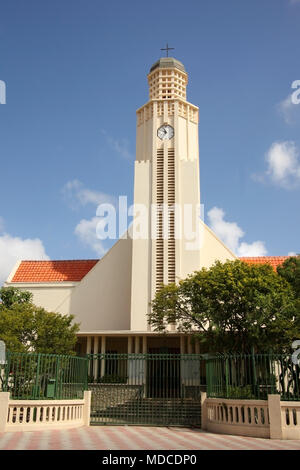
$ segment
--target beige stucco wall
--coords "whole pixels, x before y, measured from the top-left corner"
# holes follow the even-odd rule
[[[151,258],[151,242],[148,235],[146,238],[136,239],[132,241],[132,271],[130,274],[131,278],[131,294],[133,301],[131,304],[131,313],[130,328],[135,331],[140,330],[147,330],[147,325],[146,316],[149,309],[150,284],[151,268],[150,260]],[[148,211],[148,222],[150,216],[151,194],[151,163],[148,161],[137,161],[135,163],[135,175],[134,198],[135,204],[142,204]],[[150,229],[150,224],[148,228]]]
[[[131,277],[132,253],[132,238],[122,239],[118,241],[98,263],[94,266],[73,291],[70,300],[70,312],[75,315],[77,321],[81,323],[80,331],[103,330],[121,330],[130,328]]]
[[[200,207],[199,169],[198,160],[179,160],[176,162],[177,166],[177,196],[181,209],[181,239],[176,241],[176,275],[177,279],[183,279],[189,274],[198,269],[200,265],[200,257],[199,244],[196,243],[197,237],[196,233],[199,222],[198,218]],[[194,239],[189,237],[194,233]],[[191,215],[191,221],[188,216],[189,212]],[[190,206],[190,212],[187,210]]]
[[[71,282],[43,283],[12,283],[6,282],[3,286],[11,286],[16,287],[22,290],[26,290],[32,292],[33,296],[33,303],[38,306],[40,306],[51,312],[56,312],[60,313],[64,315],[70,313],[71,299],[72,293],[78,284],[77,282],[69,283]]]
[[[238,258],[236,256],[229,248],[227,248],[224,244],[204,222],[200,219],[200,226],[201,234],[203,241],[200,251],[200,264],[199,268],[205,267],[208,268],[213,265],[216,260],[223,262],[230,260],[232,261]]]

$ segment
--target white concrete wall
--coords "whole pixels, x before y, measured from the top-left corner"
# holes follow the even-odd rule
[[[131,295],[133,300],[131,304],[131,315],[130,328],[136,331],[147,330],[147,314],[149,310],[149,306],[151,273],[151,256],[150,221],[151,189],[151,163],[148,161],[136,161],[135,166],[135,177],[134,198],[135,204],[143,204],[148,211],[148,238],[134,239],[132,243],[132,271],[130,274],[132,278],[131,291]]]
[[[200,264],[199,269],[203,267],[208,268],[214,264],[217,259],[222,262],[231,261],[237,259],[236,255],[229,250],[224,244],[204,222],[200,220],[200,225],[201,235],[203,238],[203,244],[200,251]]]
[[[88,273],[72,293],[70,307],[70,312],[75,315],[77,321],[81,323],[80,331],[115,330],[130,329],[131,278],[132,254],[132,240],[128,238],[126,239],[120,239],[109,251]]]
[[[69,283],[71,282],[43,283],[10,283],[6,282],[3,286],[9,286],[16,287],[19,289],[29,291],[33,294],[33,303],[38,306],[42,307],[49,311],[60,313],[64,315],[70,313],[71,299],[71,295],[78,283],[78,282]]]
[[[177,183],[179,203],[181,207],[181,224],[182,238],[177,242],[176,251],[176,272],[177,278],[181,279],[185,278],[194,271],[200,268],[200,255],[199,246],[196,233],[199,225],[197,208],[200,209],[199,168],[198,161],[191,161],[179,160],[178,164]],[[191,220],[189,220],[187,209],[188,205],[190,208]],[[195,239],[189,239],[194,234]]]

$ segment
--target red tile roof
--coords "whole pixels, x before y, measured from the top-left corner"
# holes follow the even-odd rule
[[[34,283],[47,282],[80,281],[93,267],[99,260],[63,260],[61,261],[22,261],[16,271],[11,281],[9,282],[18,283]]]
[[[270,264],[276,272],[276,270],[277,266],[281,265],[290,256],[265,256],[263,257],[241,257],[240,260],[245,262],[249,264]]]
[[[100,260],[96,259],[91,260],[76,260],[42,261],[22,261],[17,269],[10,282],[15,283],[23,283],[62,282],[66,281],[77,282],[81,280],[95,265]],[[286,260],[288,256],[268,256],[264,257],[242,257],[239,259],[250,264],[270,264],[274,270]]]

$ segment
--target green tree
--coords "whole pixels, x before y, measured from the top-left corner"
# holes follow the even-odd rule
[[[77,340],[76,334],[79,329],[79,324],[73,322],[75,316],[69,315],[61,315],[57,313],[46,311],[44,308],[35,306],[32,302],[32,296],[31,292],[21,291],[13,287],[0,289],[0,294],[2,302],[0,309],[0,339],[6,343],[6,347],[11,351],[16,352],[30,352],[65,354],[73,354],[75,345]]]
[[[287,258],[283,264],[277,267],[277,271],[279,275],[287,281],[290,285],[294,293],[295,297],[296,307],[295,321],[299,326],[300,330],[300,255],[296,256]],[[300,333],[296,339],[300,340]]]
[[[283,277],[285,280],[289,282],[293,289],[296,297],[299,299],[300,297],[300,255],[296,256],[287,258],[282,265],[277,267],[277,271],[279,275]]]
[[[177,322],[179,330],[197,335],[203,344],[203,349],[210,352],[217,351],[222,352],[226,351],[249,352],[254,348],[258,352],[267,351],[290,350],[291,342],[299,337],[299,326],[295,320],[295,302],[293,290],[287,281],[280,276],[268,265],[251,265],[238,260],[224,263],[217,262],[209,269],[204,268],[181,281],[178,285],[172,284],[161,288],[157,293],[152,305],[152,310],[148,318],[151,325],[158,331],[164,331],[169,323]]]
[[[32,300],[33,296],[31,292],[27,291],[23,291],[14,287],[4,287],[0,288],[0,298],[1,302],[0,306],[0,310],[3,308],[11,308],[13,304],[17,303],[18,304],[28,303],[33,301]]]

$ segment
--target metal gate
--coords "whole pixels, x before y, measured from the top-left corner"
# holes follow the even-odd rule
[[[206,390],[205,379],[205,362],[202,355],[192,354],[100,354],[89,356],[89,388],[92,392],[91,413],[91,424],[132,424],[165,425],[201,425],[201,407],[200,392]]]

